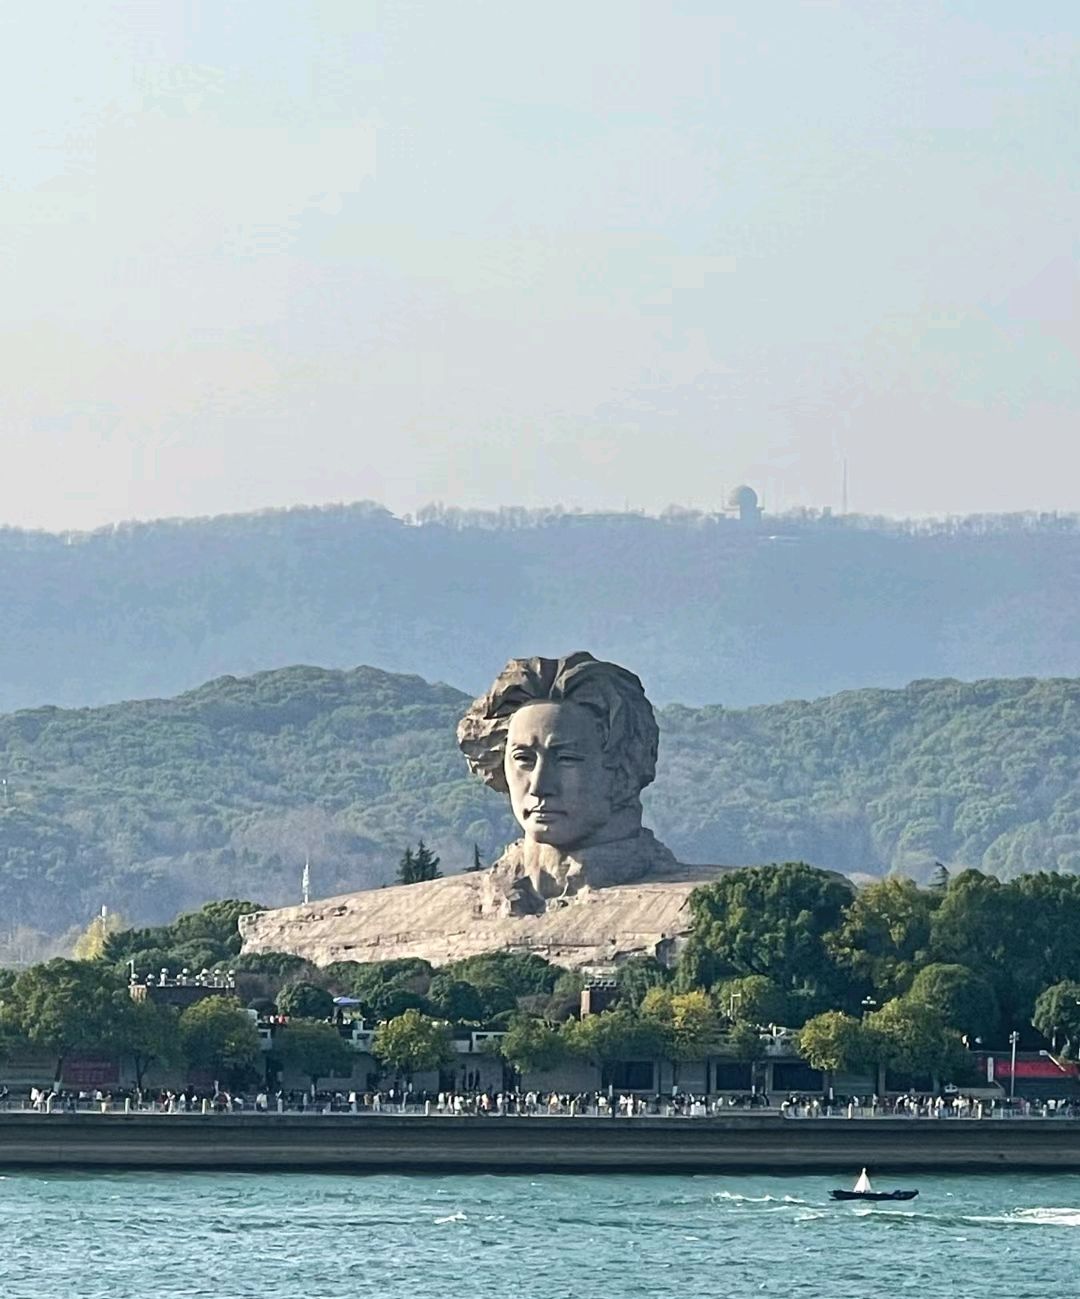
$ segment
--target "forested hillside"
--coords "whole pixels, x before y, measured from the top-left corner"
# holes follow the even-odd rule
[[[474,842],[489,861],[514,832],[502,799],[467,777],[453,729],[468,696],[454,689],[365,667],[347,672],[297,667],[241,679],[223,678],[173,700],[128,703],[91,710],[35,709],[0,718],[0,911],[7,926],[25,924],[53,932],[86,920],[104,903],[133,921],[162,920],[213,897],[250,896],[272,905],[297,900],[301,867],[310,856],[314,892],[322,896],[391,880],[403,847],[423,836],[451,871],[471,863]],[[661,711],[661,759],[657,783],[646,794],[647,820],[683,860],[730,864],[800,859],[853,873],[904,870],[925,879],[937,860],[953,867],[972,865],[1007,876],[1040,869],[1080,871],[1080,680],[921,681],[899,691],[865,690],[818,700],[735,710],[673,706]]]
[[[136,525],[67,537],[0,529],[0,711],[48,704],[79,706],[176,693],[223,674],[243,674],[300,661],[344,668],[365,661],[479,692],[512,654],[562,654],[581,647],[635,669],[655,701],[744,706],[868,686],[899,686],[919,677],[1080,676],[1080,535],[1076,519],[1020,516],[915,526],[852,518],[768,517],[756,528],[727,518],[674,512],[661,518],[510,511],[489,515],[432,509],[407,522],[371,504]]]

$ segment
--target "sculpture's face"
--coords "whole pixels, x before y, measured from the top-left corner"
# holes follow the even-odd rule
[[[503,767],[514,814],[528,840],[566,849],[602,840],[604,828],[612,818],[612,774],[605,765],[600,724],[588,710],[572,702],[541,702],[520,707],[510,720]]]

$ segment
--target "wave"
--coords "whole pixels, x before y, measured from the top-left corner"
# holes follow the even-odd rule
[[[1017,1208],[1009,1213],[993,1215],[966,1215],[964,1220],[988,1224],[1003,1224],[1037,1226],[1080,1227],[1080,1208],[1054,1207]]]

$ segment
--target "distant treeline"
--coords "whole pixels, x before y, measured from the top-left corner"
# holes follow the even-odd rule
[[[345,672],[299,667],[239,679],[222,678],[178,698],[72,711],[41,707],[0,718],[0,911],[10,928],[25,926],[54,933],[85,922],[104,904],[135,922],[154,922],[218,896],[258,896],[271,906],[298,901],[302,866],[308,859],[316,897],[392,882],[404,848],[422,837],[449,872],[491,861],[516,832],[504,799],[468,777],[453,731],[469,696],[448,686],[366,668]],[[970,865],[1005,878],[1040,870],[1080,873],[1080,681],[923,681],[899,691],[871,690],[746,710],[663,708],[658,782],[646,792],[646,819],[683,861],[738,865],[795,859],[858,875],[902,871],[926,881],[941,861],[954,871]]]
[[[751,704],[812,697],[869,685],[898,686],[921,677],[1080,676],[1080,533],[1075,516],[1019,515],[905,522],[808,512],[765,516],[758,527],[744,525],[725,514],[672,509],[664,514],[584,514],[564,509],[475,511],[433,505],[406,519],[367,504],[118,526],[83,535],[0,530],[0,711],[50,704],[74,706],[173,694],[225,673],[238,675],[300,661],[345,668],[363,661],[480,691],[509,656],[585,649],[635,669],[656,702]]]

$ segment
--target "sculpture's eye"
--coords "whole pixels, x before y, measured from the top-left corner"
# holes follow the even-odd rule
[[[558,754],[558,760],[560,764],[577,764],[583,761],[582,756],[576,753],[567,752],[563,751]]]
[[[530,768],[535,765],[536,758],[534,751],[527,749],[514,749],[511,755],[515,765],[526,768]]]

